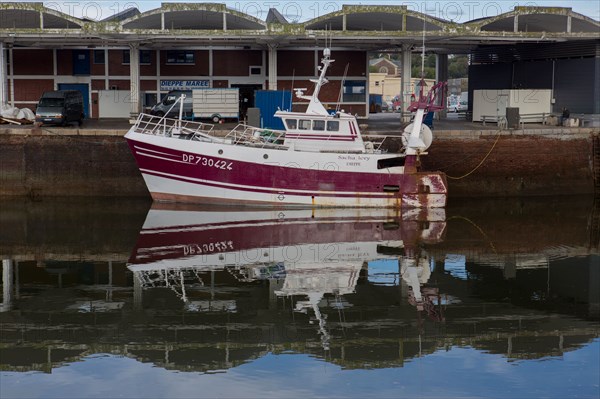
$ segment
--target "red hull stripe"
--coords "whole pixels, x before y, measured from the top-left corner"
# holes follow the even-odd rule
[[[229,189],[239,191],[258,193],[290,195],[310,197],[322,197],[333,198],[337,197],[344,198],[371,198],[375,199],[382,198],[387,198],[391,199],[395,198],[392,194],[376,193],[338,193],[310,192],[284,189],[270,188],[272,189],[243,186],[230,185],[219,182],[205,180],[201,180],[174,175],[170,175],[155,171],[143,169],[139,169],[142,173],[155,176],[183,182],[195,184],[201,186]]]
[[[305,140],[324,141],[355,141],[356,138],[351,136],[342,136],[320,135],[293,134],[287,133],[286,134],[285,138],[290,139],[301,139]]]

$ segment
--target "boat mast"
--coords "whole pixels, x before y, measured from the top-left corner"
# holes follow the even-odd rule
[[[325,76],[328,68],[335,60],[331,60],[331,51],[328,47],[323,50],[323,57],[321,61],[323,65],[318,67],[320,74],[318,79],[310,79],[311,82],[315,83],[315,88],[312,96],[304,95],[304,89],[296,89],[296,97],[303,99],[308,100],[309,104],[306,113],[309,114],[328,115],[327,111],[318,98],[321,87],[329,81]]]

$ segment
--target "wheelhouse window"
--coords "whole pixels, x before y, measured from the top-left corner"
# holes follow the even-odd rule
[[[314,120],[313,123],[313,130],[318,131],[324,131],[325,129],[325,121],[321,120]]]
[[[327,124],[327,131],[339,131],[339,121],[328,121]]]
[[[302,130],[310,130],[311,126],[311,120],[299,120],[299,129]]]
[[[297,120],[293,119],[287,119],[285,120],[287,127],[287,129],[292,130],[296,129],[297,127]]]
[[[166,53],[167,64],[195,64],[195,52],[190,50],[167,50]]]

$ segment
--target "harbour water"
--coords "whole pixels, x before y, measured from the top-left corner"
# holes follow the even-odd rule
[[[1,201],[0,206],[0,253],[2,260],[0,319],[0,398],[183,398],[212,397],[235,398],[365,397],[388,398],[411,397],[442,398],[494,397],[499,398],[600,398],[600,205],[587,196],[451,202],[446,209],[432,211],[352,210],[279,210],[155,205],[143,200],[43,199],[39,201]]]

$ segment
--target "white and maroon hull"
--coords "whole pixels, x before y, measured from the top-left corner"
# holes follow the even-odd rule
[[[362,154],[310,152],[244,146],[221,143],[179,139],[130,131],[125,136],[153,199],[159,201],[193,203],[246,204],[275,206],[326,207],[445,207],[447,196],[447,185],[444,173],[404,173],[404,167],[377,169],[378,160],[395,157],[393,154]]]

